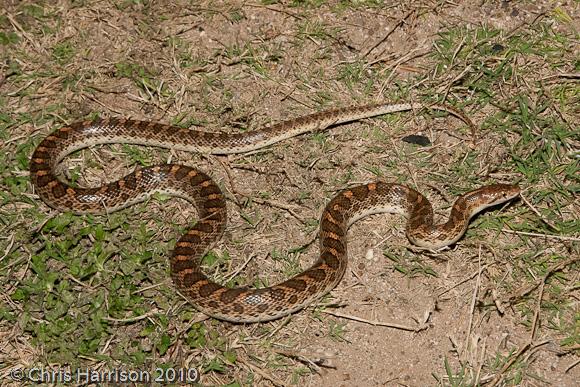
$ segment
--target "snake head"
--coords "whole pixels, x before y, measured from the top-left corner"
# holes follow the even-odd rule
[[[484,209],[504,203],[520,195],[521,190],[517,185],[503,184],[494,184],[482,187],[463,196],[467,202],[473,204],[472,215]]]

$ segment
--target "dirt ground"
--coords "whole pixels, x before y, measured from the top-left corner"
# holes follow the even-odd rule
[[[477,217],[463,239],[451,249],[436,254],[415,250],[406,239],[400,216],[374,216],[355,223],[349,231],[349,268],[340,285],[316,305],[283,320],[260,324],[236,325],[206,318],[175,292],[168,275],[167,257],[178,236],[197,214],[186,201],[160,198],[108,217],[73,216],[60,235],[42,228],[53,219],[64,219],[39,201],[27,181],[25,162],[38,142],[55,127],[89,117],[122,117],[164,122],[211,131],[239,132],[325,109],[378,101],[443,100],[463,109],[479,128],[475,141],[464,123],[450,115],[416,111],[365,120],[298,137],[245,155],[215,156],[120,145],[93,147],[68,157],[62,170],[80,185],[95,186],[121,177],[140,164],[175,162],[197,166],[212,175],[228,196],[229,226],[207,270],[217,280],[227,284],[267,286],[299,272],[316,259],[318,219],[323,206],[340,189],[379,178],[409,184],[429,197],[442,220],[456,195],[490,182],[519,183],[530,198],[538,185],[547,191],[557,178],[529,177],[517,161],[527,157],[519,130],[500,127],[498,113],[514,109],[470,86],[489,79],[489,69],[503,60],[513,67],[509,80],[499,75],[490,88],[502,96],[542,94],[535,82],[563,73],[578,76],[578,48],[567,51],[558,67],[536,52],[509,56],[511,37],[521,34],[531,40],[546,26],[577,43],[579,2],[518,1],[316,2],[63,1],[35,3],[3,0],[2,25],[5,39],[0,88],[6,117],[31,117],[9,126],[2,146],[9,152],[23,151],[22,163],[4,169],[23,177],[26,190],[17,212],[34,211],[33,221],[18,220],[23,233],[6,240],[5,312],[30,317],[2,323],[2,376],[15,367],[49,364],[54,367],[151,368],[161,364],[199,369],[203,385],[401,386],[470,385],[577,386],[580,374],[578,363],[578,229],[569,229],[567,239],[541,239],[510,232],[537,219],[533,209],[520,200]],[[113,251],[94,274],[77,276],[66,257],[46,260],[47,269],[61,276],[49,293],[66,280],[73,298],[59,319],[92,324],[86,304],[103,293],[103,326],[97,325],[93,352],[85,350],[83,338],[71,330],[65,352],[29,325],[32,321],[53,328],[48,296],[31,292],[29,304],[15,296],[18,288],[40,276],[32,255],[49,248],[52,237],[64,244],[100,223],[105,224],[104,250]],[[560,296],[566,308],[557,313],[548,306],[535,307],[555,272],[562,279]],[[63,256],[77,255],[81,266],[90,263],[84,253],[102,241],[89,232]],[[573,195],[551,207],[564,221],[577,222],[579,217]],[[138,295],[131,305],[113,312],[112,293]],[[423,148],[400,140],[411,134],[427,136],[432,144]],[[577,110],[549,113],[577,128]],[[540,272],[522,262],[546,256]],[[484,44],[497,51],[482,59],[474,53]],[[538,66],[533,79],[517,76],[524,68]],[[135,252],[143,257],[138,266],[125,258]],[[33,229],[43,237],[30,238]]]

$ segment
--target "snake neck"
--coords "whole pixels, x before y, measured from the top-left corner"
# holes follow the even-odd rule
[[[467,193],[458,198],[453,205],[447,222],[440,224],[434,224],[432,209],[421,205],[420,201],[411,204],[409,212],[410,216],[407,226],[406,233],[409,240],[414,244],[420,247],[436,250],[452,245],[458,241],[464,234],[472,217],[485,209],[512,199],[520,192],[516,186],[497,184],[483,187]],[[499,192],[506,192],[506,194],[499,194]]]

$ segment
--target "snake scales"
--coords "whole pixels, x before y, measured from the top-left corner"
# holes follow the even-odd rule
[[[353,222],[369,214],[385,212],[404,214],[407,218],[406,235],[413,244],[432,249],[436,249],[455,243],[464,233],[472,216],[483,209],[510,200],[519,194],[518,186],[498,184],[483,187],[463,195],[453,204],[448,222],[434,226],[432,208],[428,200],[418,192],[404,185],[376,182],[343,190],[330,201],[323,212],[320,223],[320,257],[313,266],[285,282],[264,289],[226,288],[209,280],[201,271],[200,262],[207,249],[222,236],[226,222],[226,201],[220,189],[208,175],[192,167],[174,164],[165,164],[136,170],[120,180],[95,188],[76,188],[58,179],[55,170],[64,157],[76,150],[97,144],[112,143],[129,143],[216,154],[240,153],[260,148],[309,131],[321,130],[334,125],[389,113],[424,108],[419,102],[398,104],[375,104],[321,112],[240,134],[212,133],[190,130],[157,123],[118,119],[109,119],[75,123],[61,128],[44,138],[32,155],[30,166],[31,179],[37,193],[50,206],[63,211],[70,210],[80,213],[99,213],[115,211],[145,199],[155,192],[162,192],[185,198],[197,205],[199,220],[177,242],[171,258],[171,275],[176,286],[202,312],[220,319],[236,322],[255,322],[276,319],[303,308],[334,288],[342,278],[347,266],[347,229]],[[446,105],[430,105],[426,107],[447,111],[471,125],[471,121],[461,113]]]

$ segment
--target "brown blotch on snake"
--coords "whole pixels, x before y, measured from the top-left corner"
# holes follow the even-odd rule
[[[321,268],[313,268],[304,272],[305,276],[311,279],[315,282],[322,282],[326,279],[327,275],[325,270]]]
[[[188,259],[176,260],[174,259],[171,266],[172,271],[178,272],[182,272],[188,269],[194,269],[195,267],[194,263]],[[184,275],[184,280],[192,284],[204,278],[202,273],[197,272],[189,273]],[[199,277],[196,281],[195,279],[197,275]],[[185,279],[186,275],[189,278]],[[190,252],[187,253],[191,254]]]
[[[306,289],[307,285],[305,281],[301,279],[294,278],[281,283],[281,286],[284,286],[293,289],[297,291],[302,291]]]
[[[332,253],[328,251],[324,251],[321,255],[321,258],[323,262],[327,264],[330,268],[335,269],[336,269],[340,266],[340,262],[337,254]]]
[[[208,297],[222,288],[221,286],[215,283],[210,282],[200,287],[199,292],[200,296],[203,297]]]
[[[196,205],[200,221],[179,240],[171,259],[171,275],[176,286],[201,311],[216,318],[236,322],[255,322],[276,319],[301,309],[318,299],[335,287],[343,276],[347,266],[347,230],[351,223],[367,215],[384,212],[403,214],[407,217],[406,232],[408,239],[414,244],[431,249],[438,249],[454,243],[464,234],[470,218],[484,208],[510,200],[519,194],[518,187],[511,185],[494,185],[483,187],[462,196],[453,207],[448,221],[441,225],[434,225],[431,205],[422,195],[407,186],[378,182],[346,189],[338,193],[327,205],[321,217],[319,236],[321,256],[313,267],[278,285],[263,289],[227,289],[209,280],[201,271],[201,258],[211,245],[219,239],[224,231],[227,215],[225,198],[217,184],[203,172],[187,166],[167,164],[139,169],[120,180],[98,188],[74,188],[58,179],[55,171],[62,159],[76,150],[92,145],[110,143],[126,143],[156,146],[178,150],[216,154],[231,154],[252,151],[300,134],[364,118],[401,111],[418,110],[424,107],[447,111],[467,123],[474,133],[474,127],[470,120],[462,113],[446,105],[411,103],[392,104],[379,103],[365,106],[344,108],[317,113],[249,132],[232,134],[204,132],[173,127],[161,124],[121,119],[108,119],[75,123],[61,128],[45,138],[34,151],[30,164],[30,177],[36,193],[50,206],[63,211],[71,210],[78,213],[106,213],[124,208],[149,197],[156,192],[171,194],[186,198]]]
[[[229,289],[222,293],[220,297],[220,301],[227,304],[231,303],[237,299],[239,295],[246,292],[246,290],[245,289],[241,289],[237,288],[239,289]]]

